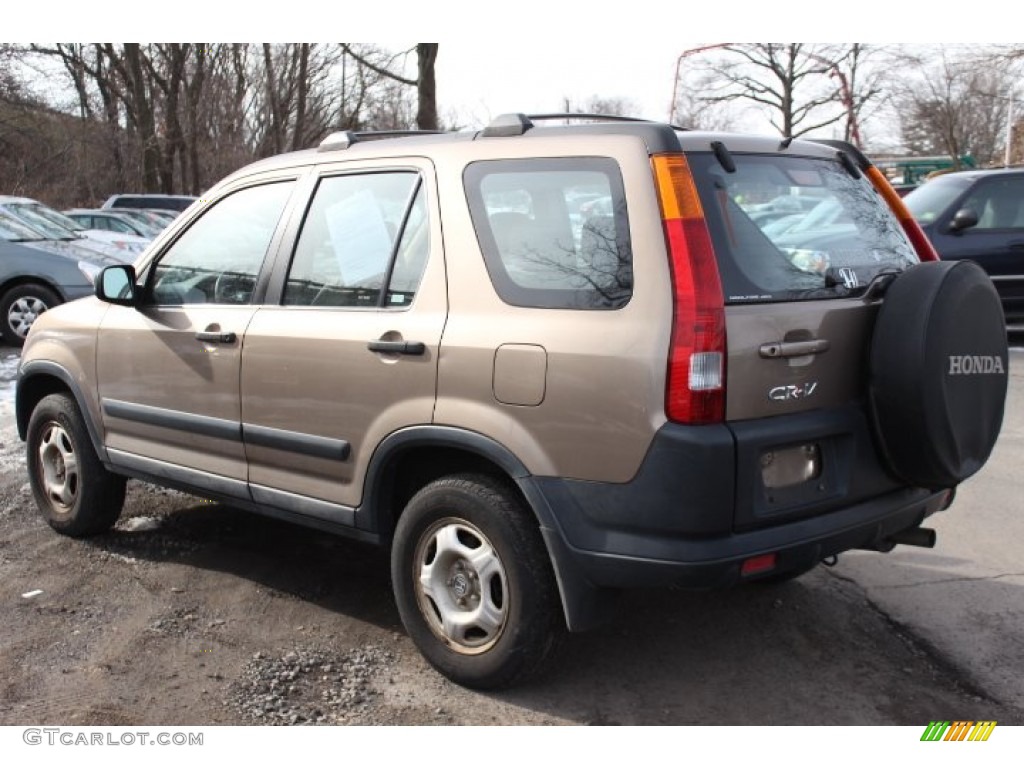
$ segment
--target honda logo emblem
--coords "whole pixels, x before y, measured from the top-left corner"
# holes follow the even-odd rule
[[[847,267],[843,267],[838,270],[838,274],[846,288],[851,289],[859,287],[859,281],[856,273],[854,269]]]

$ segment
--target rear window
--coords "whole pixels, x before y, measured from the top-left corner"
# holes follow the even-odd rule
[[[736,171],[728,174],[711,153],[687,155],[697,185],[717,255],[726,303],[815,299],[844,296],[864,288],[882,271],[901,271],[918,261],[915,251],[888,206],[866,178],[853,178],[839,161],[778,155],[734,155]]]
[[[473,222],[492,283],[502,300],[514,306],[595,310],[619,308],[628,302],[632,292],[632,262],[624,191],[617,163],[607,158],[556,158],[548,159],[484,161],[470,164],[463,175]]]

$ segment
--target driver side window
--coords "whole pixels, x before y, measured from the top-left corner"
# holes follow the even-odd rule
[[[979,220],[974,230],[995,230],[1018,229],[1024,227],[1024,179],[1011,179],[991,180],[978,186],[961,205],[961,209],[966,208],[975,212]]]
[[[161,305],[210,304],[246,304],[251,301],[259,271],[294,184],[289,181],[268,184],[243,189],[220,200],[191,225],[156,263],[150,284],[153,303]]]

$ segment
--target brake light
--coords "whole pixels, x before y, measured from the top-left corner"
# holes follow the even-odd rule
[[[918,223],[913,217],[906,205],[881,171],[876,167],[872,166],[867,169],[866,174],[874,187],[882,196],[899,221],[921,261],[939,261],[939,256]]]
[[[666,416],[673,421],[691,424],[721,422],[725,415],[725,386],[726,338],[723,294],[711,240],[697,191],[685,157],[680,154],[661,154],[652,158],[671,270],[674,300],[672,333],[668,361],[666,392]]]

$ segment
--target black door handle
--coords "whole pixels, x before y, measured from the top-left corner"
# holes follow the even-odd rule
[[[426,346],[423,342],[413,341],[394,341],[372,340],[367,343],[367,347],[370,351],[397,354],[412,355],[416,356],[425,354]]]
[[[786,342],[782,341],[769,343],[761,345],[759,349],[760,356],[764,358],[784,358],[811,355],[822,353],[828,350],[831,344],[825,339],[813,339],[808,341]]]
[[[202,331],[195,334],[195,339],[205,342],[229,344],[234,343],[237,335],[233,332],[220,332]]]

